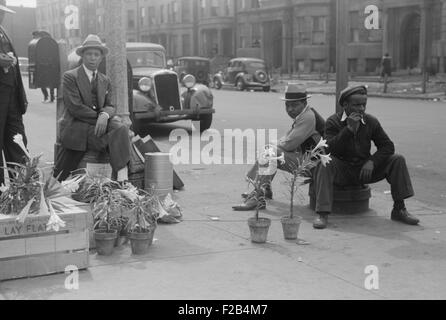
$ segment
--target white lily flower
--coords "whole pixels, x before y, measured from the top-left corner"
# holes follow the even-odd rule
[[[323,154],[319,155],[322,165],[325,167],[332,161],[331,154],[327,155],[321,155]]]
[[[20,146],[20,147],[28,158],[31,159],[31,157],[25,145],[23,140],[23,136],[20,134],[16,134],[13,139],[14,142]]]
[[[35,198],[32,198],[22,210],[16,219],[19,223],[24,224],[24,223],[26,219],[29,214],[31,207],[35,200]]]
[[[47,231],[54,230],[52,231],[59,232],[60,228],[64,228],[66,225],[66,224],[55,212],[53,207],[50,200],[49,200],[48,205],[50,212],[50,216],[49,220],[47,224]]]
[[[4,193],[5,192],[10,188],[6,187],[3,183],[0,188],[0,192]]]
[[[322,138],[321,139],[317,145],[313,150],[313,152],[314,152],[319,149],[324,148],[328,148],[327,142],[328,141]]]
[[[7,163],[5,157],[4,151],[2,149],[2,157],[3,163],[4,169],[3,167],[4,175],[4,185],[8,190],[10,186],[10,182],[9,173],[7,169]],[[4,192],[3,190],[2,192]]]
[[[49,209],[44,196],[43,187],[41,189],[41,193],[40,206],[39,215],[43,215],[45,216],[49,215]]]
[[[80,187],[80,182],[86,177],[84,176],[82,177],[78,177],[68,180],[64,181],[61,183],[63,188],[68,191],[72,193],[74,193],[78,191]]]

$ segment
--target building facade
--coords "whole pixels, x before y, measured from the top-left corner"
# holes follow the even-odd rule
[[[336,45],[336,0],[126,0],[125,12],[128,41],[156,42],[163,45],[171,57],[194,55],[209,57],[221,56],[228,57],[249,54],[263,58],[271,68],[280,69],[284,72],[318,72],[335,71]],[[377,74],[383,54],[387,52],[391,55],[394,69],[420,69],[424,61],[428,62],[430,72],[446,72],[446,0],[347,0],[349,11],[346,16],[349,72],[361,74]],[[39,0],[36,15],[38,27],[51,33],[56,39],[64,38],[74,47],[89,33],[97,33],[104,39],[104,0]],[[77,5],[80,11],[79,30],[65,30],[64,23],[66,14],[64,8],[69,4]],[[364,9],[373,4],[378,8],[378,29],[367,29],[364,23],[369,15]]]
[[[6,14],[5,19],[3,23],[3,27],[7,30],[8,34],[11,38],[18,56],[23,57],[28,57],[28,45],[32,38],[32,32],[36,30],[35,8],[23,7],[18,7],[8,6],[17,13],[13,14]]]

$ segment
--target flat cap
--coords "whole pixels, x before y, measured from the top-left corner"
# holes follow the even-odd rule
[[[339,99],[339,103],[342,107],[347,98],[355,94],[367,95],[367,86],[361,85],[363,86],[354,86],[348,87],[341,91]]]

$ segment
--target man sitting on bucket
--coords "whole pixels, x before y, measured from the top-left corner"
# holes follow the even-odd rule
[[[286,109],[287,114],[294,120],[291,128],[284,137],[280,139],[277,145],[265,146],[265,150],[251,170],[247,173],[247,179],[253,183],[261,185],[261,195],[257,194],[255,190],[250,195],[244,194],[244,201],[241,205],[233,206],[233,210],[238,211],[247,211],[257,209],[266,209],[266,199],[272,199],[273,195],[271,187],[271,183],[275,176],[277,168],[291,173],[298,165],[298,158],[306,151],[314,147],[320,141],[322,132],[325,124],[324,119],[313,109],[307,103],[307,99],[310,98],[305,89],[297,84],[289,84],[286,89],[285,96],[281,100],[285,101]],[[276,166],[270,166],[271,162],[266,160],[271,156],[279,161],[272,161]]]
[[[60,125],[60,133],[62,148],[57,156],[54,173],[54,177],[59,177],[60,181],[66,180],[72,171],[77,169],[87,150],[108,151],[112,168],[117,173],[118,181],[128,181],[128,165],[130,161],[130,145],[129,130],[116,116],[116,107],[111,103],[112,87],[109,77],[97,71],[100,63],[110,50],[103,45],[98,36],[94,35],[89,35],[81,46],[75,52],[82,57],[82,65],[65,73],[63,77],[63,97],[65,109]]]
[[[367,103],[367,88],[363,86],[347,87],[342,91],[338,103],[343,107],[343,111],[330,117],[326,123],[325,135],[328,146],[328,152],[331,153],[332,162],[326,166],[319,165],[315,172],[316,211],[318,215],[313,225],[317,229],[323,229],[327,227],[328,216],[332,210],[333,198],[333,186],[359,185],[373,183],[386,179],[390,183],[394,207],[391,213],[391,219],[411,225],[417,225],[420,221],[408,212],[405,206],[404,200],[414,195],[411,181],[404,156],[395,154],[395,148],[393,143],[385,132],[377,118],[365,112]],[[373,155],[370,153],[372,140],[378,149]]]

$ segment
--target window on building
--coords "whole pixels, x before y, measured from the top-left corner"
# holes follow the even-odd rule
[[[205,17],[206,4],[206,0],[200,0],[200,15],[201,17]]]
[[[211,0],[211,16],[218,16],[219,1],[217,0]]]
[[[360,40],[360,34],[359,25],[360,27],[359,20],[359,11],[353,11],[349,13],[350,27],[350,42],[359,42]]]
[[[365,71],[369,73],[379,73],[381,65],[381,58],[367,58],[366,61],[366,69]]]
[[[314,16],[316,17],[311,17],[313,18],[312,33],[312,44],[314,45],[318,45],[325,44],[326,30],[326,17],[322,16]]]
[[[252,47],[260,47],[261,31],[261,27],[260,23],[253,23],[251,26],[251,31]]]
[[[231,14],[231,0],[225,0],[225,16],[230,16]]]
[[[192,52],[191,47],[192,49],[191,36],[188,34],[184,34],[186,35],[182,35],[182,55],[187,56],[192,54]]]
[[[297,17],[297,40],[299,44],[303,45],[307,45],[311,44],[312,36],[311,29],[312,31],[312,21],[311,17],[307,16],[303,16],[305,17]]]
[[[146,18],[147,14],[147,10],[146,7],[141,7],[140,10],[140,24],[141,26],[145,26],[146,24],[147,19]]]
[[[305,61],[301,59],[297,59],[295,62],[296,67],[297,69],[296,71],[300,73],[306,72],[305,71]]]
[[[260,0],[251,0],[251,8],[260,8]]]
[[[321,59],[312,59],[311,62],[311,70],[312,72],[316,72],[320,73],[324,71],[325,69],[325,60]]]
[[[156,11],[155,7],[151,6],[149,7],[148,8],[148,25],[151,26],[156,24]]]
[[[357,72],[357,67],[358,59],[354,58],[350,59],[348,59],[348,72],[355,73]]]
[[[128,10],[127,13],[127,25],[129,29],[135,29],[135,11],[133,10]]]
[[[180,22],[178,20],[178,3],[176,0],[174,3],[173,1],[172,8],[172,21],[176,23],[176,22]]]
[[[248,29],[246,24],[239,24],[239,47],[241,48],[245,48],[249,47],[247,42],[248,38]]]
[[[178,57],[178,36],[176,35],[171,35],[170,40],[170,55],[174,57]]]
[[[181,20],[183,23],[187,23],[192,22],[191,10],[190,3],[187,1],[181,1]]]

